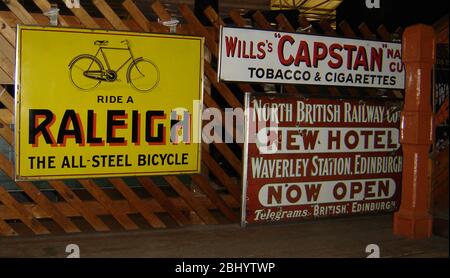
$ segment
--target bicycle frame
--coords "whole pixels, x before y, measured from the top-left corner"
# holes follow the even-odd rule
[[[134,63],[136,59],[135,59],[131,49],[128,43],[126,48],[106,47],[102,47],[101,45],[94,56],[97,57],[99,56],[99,53],[101,53],[104,60],[106,64],[108,70],[112,70],[110,65],[105,51],[103,50],[113,50],[128,51],[130,55],[130,57],[121,65],[115,70],[112,71],[115,71],[117,74],[128,62],[133,61]],[[91,64],[88,69],[90,69]]]
[[[129,63],[126,75],[127,83],[130,83],[136,90],[143,91],[151,91],[159,82],[159,69],[153,62],[143,58],[144,57],[135,57],[128,40],[124,40],[120,43],[124,43],[127,47],[109,47],[105,44],[109,41],[95,41],[95,44],[98,48],[94,55],[88,54],[81,54],[72,59],[69,65],[70,71],[70,77],[74,85],[80,89],[87,90],[96,87],[101,81],[110,82],[121,81],[117,78],[119,72]],[[82,70],[82,75],[86,78],[97,80],[98,83],[89,84],[86,89],[86,85],[80,84],[73,80],[73,67],[81,60],[87,61],[86,60],[91,60],[86,70],[86,66],[77,66],[78,70]],[[121,58],[117,59],[120,65],[116,69],[112,69],[108,56],[115,54],[113,53],[108,54],[108,50],[117,51],[126,51],[130,54],[128,58],[124,57],[126,60],[120,63]],[[147,75],[147,79],[152,76],[153,80],[146,80],[151,83],[145,84],[140,84],[133,81],[141,78],[145,78]],[[134,78],[131,77],[133,70],[137,70],[138,74],[134,73]],[[99,65],[93,70],[91,70],[95,64]],[[143,69],[147,70],[145,75]],[[140,67],[144,65],[146,66],[144,68]],[[149,70],[154,72],[150,73],[149,74]]]

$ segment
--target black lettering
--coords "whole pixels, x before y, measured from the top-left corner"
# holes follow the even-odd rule
[[[92,144],[100,144],[103,142],[102,138],[96,137],[95,138],[96,122],[96,112],[95,114],[94,110],[88,110],[88,114],[87,133],[87,140],[86,138],[87,143]]]
[[[54,114],[50,110],[44,109],[29,109],[29,144],[33,144],[33,145],[37,144],[39,134],[42,134],[47,144],[54,144],[54,140],[50,130],[49,129],[54,120]],[[38,125],[38,119],[43,116],[46,118]]]
[[[132,143],[134,143],[137,145],[139,145],[140,141],[140,114],[138,111],[134,110],[132,113]]]
[[[159,118],[164,119],[165,115],[164,111],[147,111],[146,114],[146,127],[147,125],[145,137],[146,138],[146,142],[152,144],[161,144],[165,142],[164,133],[165,128],[163,124],[158,124],[157,129],[157,134],[155,135],[152,134],[153,126],[153,122],[154,118]]]
[[[121,137],[116,137],[114,134],[114,129],[119,126],[124,126],[126,121],[122,120],[118,120],[114,118],[117,116],[125,116],[126,114],[124,110],[108,110],[107,113],[107,135],[106,142],[109,143],[123,143],[125,142],[125,138]]]
[[[81,129],[78,117],[75,111],[71,109],[67,110],[66,110],[63,117],[59,128],[57,142],[59,144],[65,144],[65,141],[66,137],[75,137],[75,140],[77,144],[81,144],[83,142],[82,129]],[[69,126],[71,122],[73,126],[73,129],[69,129]]]

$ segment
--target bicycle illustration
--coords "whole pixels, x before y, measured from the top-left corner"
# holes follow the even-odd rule
[[[109,41],[105,40],[96,40],[93,44],[99,47],[95,55],[85,54],[79,55],[72,59],[69,65],[70,78],[73,85],[82,90],[90,90],[95,88],[102,82],[113,82],[118,81],[118,73],[129,63],[126,74],[127,82],[135,89],[142,92],[148,92],[156,88],[160,80],[160,73],[158,68],[153,62],[142,57],[135,58],[132,51],[128,40],[120,41],[127,47],[108,47]],[[112,69],[105,51],[106,50],[129,51],[129,58],[121,64],[117,69]],[[103,58],[104,65],[99,58],[100,53]]]

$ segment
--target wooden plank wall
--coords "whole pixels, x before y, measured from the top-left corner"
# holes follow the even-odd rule
[[[0,236],[13,236],[25,234],[79,233],[87,230],[92,231],[105,232],[117,229],[128,230],[174,227],[196,224],[238,223],[241,194],[240,184],[242,172],[241,150],[242,146],[213,143],[211,147],[203,143],[202,152],[203,173],[191,175],[188,182],[178,176],[163,176],[163,181],[148,177],[137,178],[131,183],[122,178],[112,178],[107,180],[112,187],[108,188],[99,185],[99,181],[94,179],[85,179],[76,181],[81,187],[76,190],[66,181],[48,181],[49,191],[40,190],[35,182],[16,182],[20,192],[10,192],[0,183]],[[212,55],[205,55],[205,83],[204,103],[206,107],[220,108],[223,114],[226,108],[242,108],[243,92],[255,91],[255,86],[248,84],[237,84],[233,87],[217,81],[217,67],[215,62],[218,57],[219,27],[225,23],[211,7],[204,11],[212,26],[203,26],[188,5],[183,4],[178,7],[184,23],[177,29],[177,33],[204,36],[207,50]],[[6,84],[12,84],[14,80],[15,48],[15,24],[36,24],[44,26],[49,24],[48,18],[39,13],[30,13],[16,0],[5,2],[10,11],[0,11],[0,85],[0,135],[7,144],[13,146],[13,132],[10,125],[14,123],[14,94]],[[131,0],[125,0],[122,5],[129,14],[128,20],[121,19],[104,0],[93,0],[92,2],[104,17],[93,19],[83,7],[70,10],[74,14],[59,16],[60,26],[125,30],[145,32],[169,32],[168,28],[156,22],[150,22]],[[375,38],[390,41],[392,36],[382,25],[373,33],[364,23],[355,31],[345,22],[339,23],[337,31],[332,29],[327,22],[320,22],[316,28],[308,28],[311,33],[338,34],[350,37],[357,37],[356,32],[365,38]],[[291,23],[281,13],[276,19],[276,26],[269,23],[261,12],[258,11],[251,16],[256,28],[295,31],[293,26],[307,27],[311,24],[304,18],[300,18],[298,23]],[[6,176],[13,179],[14,164],[6,154],[0,152],[0,168]],[[330,87],[326,89],[329,95],[335,97],[347,93],[352,96],[360,96],[364,94],[375,95],[374,90],[360,91],[353,89],[344,92],[340,89]],[[311,94],[319,93],[319,88],[310,86],[286,86],[286,92],[300,94],[307,92]],[[156,1],[151,4],[152,11],[163,21],[172,19],[160,2]],[[229,14],[235,26],[244,26],[246,21],[237,10],[231,10]],[[50,3],[46,0],[32,0],[43,12],[49,9]],[[236,136],[236,131],[228,128],[227,133]]]

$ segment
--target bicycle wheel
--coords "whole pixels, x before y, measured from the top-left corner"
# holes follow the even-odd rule
[[[148,92],[156,88],[160,80],[160,75],[158,67],[152,62],[148,60],[141,58],[137,58],[129,67],[127,73],[127,79],[130,84],[137,90],[143,92]]]
[[[101,80],[96,79],[88,77],[85,74],[86,71],[101,72],[103,71],[103,66],[101,62],[94,56],[87,54],[83,54],[76,57],[70,62],[69,66],[69,70],[70,78],[74,86],[82,90],[88,90],[93,89],[98,86],[101,82]]]

